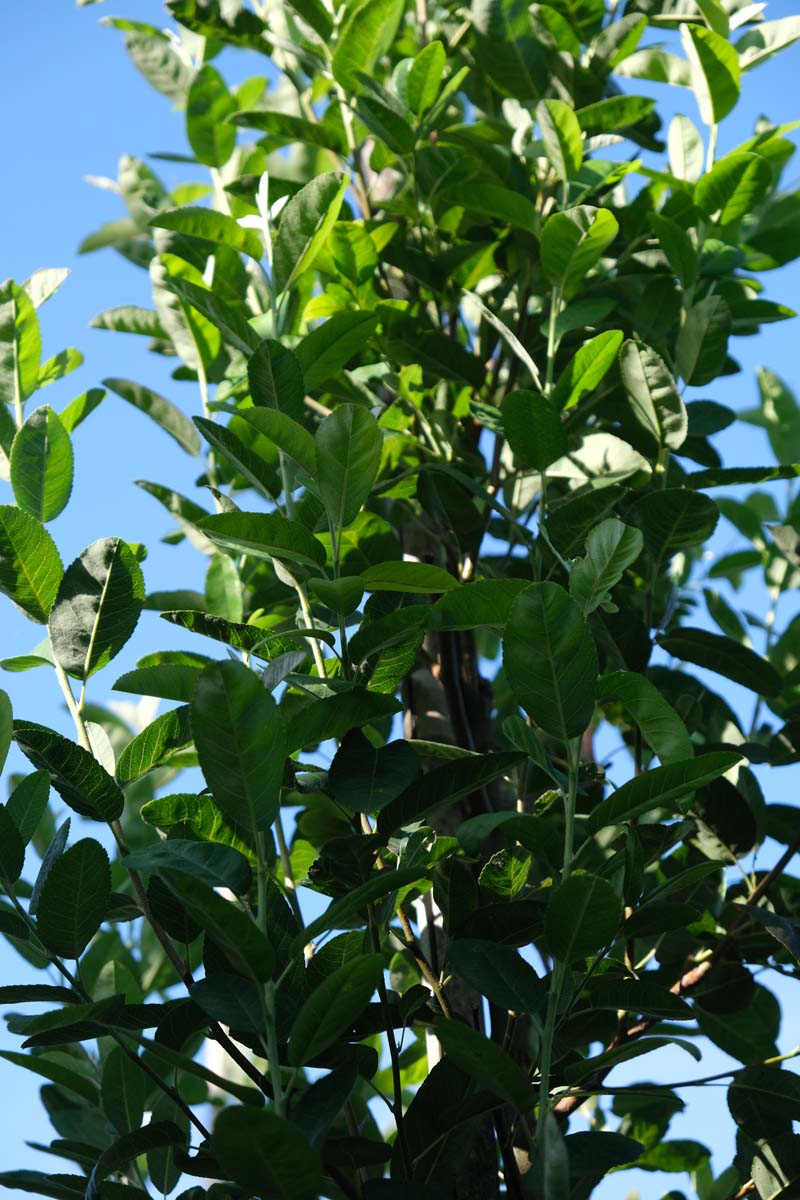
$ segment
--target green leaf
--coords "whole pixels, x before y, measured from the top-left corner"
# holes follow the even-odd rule
[[[292,953],[302,954],[304,946],[329,930],[353,925],[353,915],[374,902],[419,882],[426,875],[420,866],[393,870],[389,869],[374,873],[364,882],[333,902],[323,914],[309,923],[299,936],[294,939],[291,947]],[[361,917],[361,925],[366,924],[366,917]]]
[[[170,838],[155,843],[126,856],[122,861],[127,868],[159,875],[163,868],[181,871],[213,887],[227,887],[237,895],[244,896],[249,890],[252,880],[252,873],[248,861],[241,853],[227,845],[193,841],[180,838]]]
[[[83,393],[70,402],[60,415],[62,424],[67,433],[71,434],[91,413],[102,401],[107,393],[101,388],[92,388]]]
[[[169,834],[177,826],[185,827],[202,842],[231,846],[248,859],[252,865],[255,861],[255,854],[251,845],[240,830],[227,820],[212,797],[206,794],[198,796],[192,793],[177,793],[148,801],[142,806],[141,815],[143,820]]]
[[[275,289],[279,294],[289,288],[299,275],[312,266],[338,218],[348,181],[346,176],[338,172],[330,172],[317,176],[297,192],[284,207],[273,249],[273,278]]]
[[[294,712],[289,720],[288,751],[291,755],[299,750],[333,738],[340,740],[352,729],[383,720],[398,711],[401,706],[393,696],[378,694],[359,689],[316,700]]]
[[[685,1000],[671,992],[665,987],[649,979],[645,975],[638,978],[621,978],[606,974],[589,981],[591,1007],[627,1012],[635,1015],[654,1016],[670,1020],[693,1020],[693,1010]]]
[[[383,977],[383,959],[375,953],[345,964],[326,978],[308,997],[294,1021],[288,1047],[290,1063],[297,1068],[314,1059],[351,1028],[360,1016]]]
[[[416,56],[408,72],[406,79],[406,97],[409,109],[419,118],[434,104],[438,95],[446,62],[446,53],[442,43],[437,40],[429,43]]]
[[[228,303],[209,289],[198,285],[189,280],[173,274],[167,274],[164,279],[164,286],[199,313],[219,331],[223,339],[231,346],[247,356],[258,346],[260,340],[258,335],[239,310]],[[193,449],[190,453],[198,452]]]
[[[21,1191],[49,1197],[53,1200],[82,1200],[85,1183],[85,1175],[68,1175],[52,1176],[33,1170],[18,1170],[0,1173],[0,1186],[17,1189]]]
[[[107,822],[115,820],[121,815],[124,805],[123,796],[117,784],[89,752],[44,726],[28,721],[16,720],[14,724],[14,737],[19,747],[37,769],[49,771],[52,785],[68,806],[81,815],[96,820]]]
[[[10,279],[0,285],[0,396],[7,403],[22,404],[37,388],[41,354],[41,339],[37,314],[33,304],[26,291]]]
[[[435,602],[429,609],[429,627],[441,630],[468,630],[483,626],[500,630],[504,628],[513,605],[518,595],[529,584],[523,579],[488,579],[455,588]]]
[[[47,808],[50,786],[49,774],[45,771],[36,771],[20,779],[9,797],[6,807],[25,845],[32,839]]]
[[[372,312],[338,312],[307,334],[293,350],[301,366],[306,389],[312,392],[334,376],[347,362],[364,349],[377,325],[377,315]]]
[[[419,771],[419,760],[414,750],[402,739],[376,749],[359,730],[352,730],[347,734],[331,764],[328,776],[328,785],[336,801],[348,812],[374,813],[401,794],[411,783]]]
[[[614,1066],[667,1046],[680,1048],[690,1055],[696,1062],[701,1060],[701,1051],[691,1042],[681,1038],[662,1036],[653,1036],[624,1043],[592,1058],[568,1067],[565,1071],[565,1078],[571,1082],[575,1082],[590,1075],[609,1070]],[[662,1143],[656,1148],[656,1153],[669,1143]],[[680,1161],[684,1166],[683,1156]]]
[[[570,1193],[570,1163],[566,1140],[552,1111],[548,1108],[541,1116],[541,1133],[542,1175],[545,1195],[548,1200],[568,1200]]]
[[[271,340],[264,340],[248,359],[248,383],[253,404],[259,408],[276,409],[297,421],[301,420],[304,409],[305,388],[302,368],[296,355],[278,342]],[[248,419],[256,415],[244,409],[240,414]]]
[[[691,306],[688,310],[678,335],[675,348],[675,363],[677,372],[689,386],[700,386],[712,382],[722,371],[727,355],[728,339],[731,329],[731,316],[729,307],[721,296],[714,295],[706,298]]]
[[[103,381],[104,386],[147,415],[177,442],[189,455],[196,456],[200,453],[200,439],[191,421],[167,399],[155,392],[143,386],[124,379],[108,378]]]
[[[772,184],[772,170],[768,161],[759,154],[751,153],[732,153],[719,160],[698,182],[695,189],[695,203],[710,217],[715,217],[717,225],[724,226],[731,224],[747,214],[754,212]]]
[[[77,842],[53,863],[42,888],[37,910],[37,933],[47,948],[55,954],[68,959],[77,959],[83,952],[105,918],[111,891],[111,871],[107,853],[97,841],[86,837]]]
[[[255,558],[284,560],[318,568],[325,565],[325,548],[304,526],[295,521],[290,521],[274,513],[229,512],[209,516],[198,523],[203,532],[217,545],[224,549],[246,554]]]
[[[235,1030],[263,1036],[264,1022],[264,1013],[261,987],[251,981],[245,981],[239,976],[216,970],[190,986],[191,999],[214,1019]]]
[[[576,293],[585,277],[597,264],[618,233],[618,222],[610,211],[586,206],[580,206],[550,215],[542,227],[540,246],[542,267],[550,279],[560,290],[563,298],[569,299]]]
[[[189,720],[189,705],[184,705],[162,714],[131,740],[120,755],[116,770],[117,781],[124,784],[140,778],[149,771],[168,762],[173,754],[192,744],[192,733]]]
[[[0,506],[0,590],[10,597],[26,616],[37,623],[46,624],[63,574],[63,568],[53,539],[36,518],[12,506]]]
[[[394,801],[381,811],[378,818],[378,832],[387,835],[403,826],[415,823],[444,805],[452,805],[459,799],[477,792],[491,782],[508,774],[526,758],[526,754],[511,751],[479,755],[471,753],[430,770],[416,780]]]
[[[690,236],[677,222],[660,214],[653,214],[650,219],[654,231],[657,235],[663,252],[672,270],[685,287],[690,287],[696,280],[698,268],[698,253]]]
[[[722,776],[741,761],[741,756],[734,752],[711,752],[698,757],[655,768],[625,783],[592,810],[587,821],[588,832],[593,834],[608,826],[621,824],[659,808],[666,808],[673,812],[681,810],[684,802],[699,788]]]
[[[686,728],[679,715],[649,679],[635,672],[617,671],[602,676],[597,683],[597,697],[599,701],[612,697],[620,701],[636,723],[652,752],[658,756],[663,766],[693,757],[693,746]]]
[[[247,445],[234,431],[207,418],[195,417],[194,422],[212,448],[222,455],[245,479],[249,485],[257,490],[268,501],[278,490],[278,480],[273,464],[269,462],[256,450]]]
[[[408,594],[416,594],[447,593],[459,587],[458,580],[443,568],[431,564],[406,561],[391,561],[370,566],[362,573],[361,578],[365,590],[372,592],[400,592]]]
[[[566,434],[561,422],[560,407],[554,399],[526,390],[515,390],[506,397],[502,409],[505,434],[511,449],[523,465],[542,471],[566,453],[568,448]]]
[[[613,364],[623,340],[623,333],[618,330],[608,330],[590,339],[581,346],[557,381],[553,398],[560,409],[568,409],[579,403],[583,396],[595,390]]]
[[[187,703],[191,702],[203,665],[200,661],[195,665],[184,663],[166,663],[137,668],[120,676],[113,685],[113,690],[141,695],[152,696]]]
[[[81,366],[84,361],[82,353],[74,347],[67,347],[66,349],[51,357],[41,366],[37,381],[37,388],[40,389],[53,383],[65,377]]]
[[[550,952],[565,964],[598,952],[614,940],[622,915],[623,907],[622,902],[608,881],[590,874],[573,874],[554,889],[550,897],[545,915],[545,934]]]
[[[658,640],[665,650],[676,657],[722,675],[759,694],[770,696],[777,695],[782,689],[781,677],[771,663],[749,648],[726,636],[699,629],[683,627]]]
[[[277,814],[285,760],[288,754],[286,725],[274,700],[255,674],[241,663],[231,660],[212,664],[201,675],[191,706],[191,723],[201,767],[218,806],[236,824],[254,833],[268,829]],[[265,745],[269,747],[269,755],[264,754]]]
[[[119,1134],[126,1134],[139,1129],[142,1121],[146,1098],[145,1077],[139,1066],[129,1058],[121,1046],[111,1047],[103,1064],[101,1087],[102,1108]]]
[[[0,805],[0,881],[8,892],[22,873],[25,854],[25,846],[13,819],[5,805]]]
[[[41,406],[31,414],[17,433],[12,444],[10,459],[10,475],[15,498],[20,507],[44,522],[52,520],[62,512],[71,494],[73,479],[73,454],[69,436],[58,415],[49,406]]]
[[[379,59],[392,45],[404,8],[404,0],[362,0],[349,6],[337,40],[331,64],[334,78],[347,94],[358,93],[361,87],[359,80],[359,74],[371,75]]]
[[[188,139],[197,160],[208,167],[221,168],[232,155],[236,142],[236,129],[225,120],[237,111],[237,102],[228,90],[222,77],[214,67],[206,62],[194,76],[186,97],[186,130]]]
[[[705,542],[711,537],[719,518],[719,508],[709,499],[687,489],[667,488],[646,495],[628,509],[627,517],[643,530],[646,548],[656,558]]]
[[[143,607],[145,592],[143,575],[131,547],[119,538],[111,537],[94,542],[69,566],[63,576],[50,615],[48,626],[54,657],[68,674],[80,680],[87,679],[117,655],[133,633]]]
[[[643,540],[641,532],[625,525],[616,518],[606,518],[592,530],[587,538],[585,558],[578,559],[572,564],[569,580],[570,596],[577,602],[585,617],[599,607],[607,611],[617,611],[611,599],[611,590],[623,576],[627,567],[637,560],[642,550]]]
[[[660,356],[648,346],[629,340],[623,344],[619,354],[619,363],[622,380],[634,417],[659,445],[674,450],[680,448],[686,438],[688,423],[685,407],[669,371]]]
[[[51,1061],[42,1056],[8,1051],[0,1051],[0,1057],[14,1066],[28,1071],[55,1084],[60,1088],[79,1097],[90,1104],[97,1104],[97,1089],[89,1079],[59,1062]],[[14,1002],[25,997],[13,998],[9,995],[8,1002]],[[67,993],[73,1001],[77,998],[73,993]],[[43,994],[39,999],[46,999]]]
[[[262,131],[269,135],[270,143],[287,144],[298,143],[328,149],[339,155],[344,151],[342,133],[334,126],[326,122],[313,122],[302,117],[274,110],[248,110],[235,113],[230,119],[232,124]]]
[[[469,938],[458,938],[448,942],[447,957],[450,967],[469,984],[493,1004],[517,1014],[540,1015],[546,1005],[546,991],[544,983],[530,966],[513,947],[485,940]]]
[[[167,1146],[185,1145],[186,1139],[177,1125],[168,1121],[151,1121],[148,1125],[122,1136],[100,1155],[89,1178],[85,1194],[86,1200],[100,1200],[104,1193],[103,1182],[110,1175],[122,1170],[142,1155],[154,1149]]]
[[[216,1120],[212,1141],[213,1151],[226,1176],[245,1188],[249,1194],[272,1200],[315,1200],[322,1188],[322,1162],[318,1154],[296,1126],[273,1113],[237,1106],[224,1108]]]
[[[201,927],[228,959],[233,969],[239,974],[258,983],[271,979],[275,964],[275,956],[272,947],[262,931],[257,927],[250,915],[219,894],[212,888],[182,872],[162,868],[161,878],[197,925]]]
[[[367,409],[351,404],[342,404],[321,422],[316,433],[316,473],[323,502],[331,525],[337,531],[350,524],[355,518],[369,495],[380,466],[382,439],[377,421]]]
[[[655,101],[649,97],[619,94],[582,107],[575,113],[581,130],[589,136],[611,132],[628,128],[636,124],[651,113],[655,106]]]
[[[264,252],[261,238],[257,231],[243,228],[232,216],[201,207],[187,206],[174,209],[160,211],[149,223],[152,227],[170,230],[215,244],[225,246],[247,255],[258,263]],[[234,132],[232,127],[224,127]],[[204,70],[214,69],[207,66]]]
[[[728,1108],[735,1122],[750,1138],[771,1136],[775,1129],[782,1129],[787,1122],[800,1119],[800,1080],[796,1073],[765,1065],[755,1065],[735,1074],[728,1090]]]
[[[44,854],[31,894],[28,907],[30,916],[36,916],[42,890],[53,865],[63,853],[67,845],[71,824],[71,818],[67,817],[56,830]]]
[[[523,1068],[508,1055],[497,1042],[492,1041],[476,1030],[457,1020],[445,1021],[434,1022],[435,1033],[441,1042],[445,1053],[469,1078],[514,1106],[521,1113],[529,1112],[535,1104],[536,1096],[534,1089]]]
[[[692,88],[704,123],[709,126],[715,125],[731,112],[738,100],[740,88],[740,71],[737,53],[726,39],[713,31],[700,26],[683,24],[680,28],[682,44],[689,63]]]
[[[583,154],[583,139],[578,117],[569,105],[559,100],[550,99],[540,101],[535,110],[536,121],[539,127],[546,155],[559,180],[565,182],[577,174],[581,167]]]
[[[510,613],[503,641],[503,664],[515,699],[542,729],[565,742],[582,734],[591,720],[594,706],[594,689],[598,671],[596,650],[585,619],[578,606],[558,584],[544,582],[533,584],[521,592]]]

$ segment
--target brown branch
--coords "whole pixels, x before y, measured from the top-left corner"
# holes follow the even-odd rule
[[[734,920],[728,932],[715,946],[708,957],[683,973],[670,989],[671,993],[680,996],[694,989],[708,973],[730,945],[737,930],[750,919],[745,914],[740,914]],[[771,885],[782,873],[800,847],[800,835],[792,841],[776,863],[765,875],[750,896],[751,903],[760,899]],[[652,1017],[642,1020],[615,1035],[603,1052],[608,1052],[643,1036],[660,1020]],[[570,1095],[559,1100],[554,1107],[557,1115],[568,1117],[582,1105],[584,1096]],[[592,1079],[587,1086],[587,1090],[594,1091],[601,1087],[612,1067],[608,1067]]]

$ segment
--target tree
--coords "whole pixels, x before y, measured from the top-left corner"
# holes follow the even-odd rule
[[[800,409],[787,383],[762,370],[759,409],[740,414],[695,392],[738,370],[734,340],[795,314],[764,294],[767,272],[800,256],[800,193],[783,188],[793,126],[760,121],[751,138],[719,157],[716,136],[755,67],[800,38],[800,16],[771,20],[742,0],[482,2],[467,10],[402,0],[295,0],[277,5],[167,0],[177,32],[111,17],[143,76],[184,112],[188,146],[210,181],[171,195],[146,163],[123,157],[117,184],[128,214],[87,237],[84,251],[112,247],[150,275],[154,306],[106,309],[93,324],[146,337],[200,404],[196,417],[139,382],[109,378],[58,413],[29,401],[81,361],[71,350],[42,362],[37,309],[64,280],[49,270],[0,289],[1,445],[14,502],[0,507],[0,588],[47,636],[4,667],[52,674],[75,722],[73,739],[18,715],[0,692],[0,756],[15,742],[34,770],[13,777],[0,817],[0,931],[47,982],[0,987],[4,1003],[45,1002],[47,1011],[8,1018],[23,1050],[5,1058],[43,1078],[42,1098],[71,1172],[5,1171],[0,1183],[60,1200],[142,1200],[145,1194],[329,1198],[587,1198],[610,1169],[691,1170],[700,1200],[797,1195],[800,1082],[775,1051],[781,1009],[763,980],[797,972],[799,886],[788,870],[800,842],[795,808],[766,801],[752,766],[800,760],[798,618],[781,626],[780,600],[800,583]],[[200,463],[196,496],[141,482],[207,563],[204,591],[147,592],[143,548],[112,537],[93,542],[65,569],[47,526],[70,500],[73,432],[109,392],[136,407]],[[704,1145],[666,1138],[681,1101],[669,1084],[615,1085],[615,1066],[669,1044],[699,1058],[697,1038],[707,1037],[741,1064],[723,1074],[738,1149],[716,1180]],[[145,607],[197,636],[197,650],[156,649],[113,683],[113,691],[174,702],[136,735],[86,691],[125,645]],[[737,419],[766,428],[778,465],[725,467],[711,439]],[[700,113],[663,122],[637,80],[674,84]],[[229,49],[262,55],[261,72],[230,87],[214,60]],[[744,577],[764,579],[770,611],[741,615],[733,600]],[[707,567],[703,555],[721,516],[739,533],[740,547]],[[750,723],[725,698],[730,680],[756,699]],[[768,837],[783,847],[767,871],[750,856]],[[744,487],[788,480],[786,502]],[[594,1107],[590,1131],[571,1120],[585,1101]],[[173,791],[179,772],[199,766],[187,791]],[[608,757],[612,733],[629,764]]]

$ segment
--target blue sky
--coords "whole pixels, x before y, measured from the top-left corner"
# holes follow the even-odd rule
[[[110,251],[79,257],[76,248],[86,233],[121,214],[115,197],[84,182],[84,175],[115,177],[120,155],[186,150],[182,116],[144,81],[127,58],[119,32],[97,25],[105,13],[163,24],[161,0],[133,0],[118,7],[105,4],[76,9],[70,0],[43,0],[15,5],[6,1],[0,12],[0,66],[7,102],[0,138],[5,184],[0,190],[0,276],[22,280],[39,266],[68,266],[72,273],[59,294],[40,311],[45,357],[73,344],[85,353],[85,366],[44,393],[42,400],[58,409],[106,376],[124,376],[157,389],[192,413],[198,410],[192,385],[173,383],[166,363],[146,354],[144,340],[87,328],[96,312],[122,303],[150,304],[147,276]],[[111,395],[76,435],[76,483],[72,502],[50,528],[67,563],[95,538],[113,535],[148,545],[144,569],[148,588],[202,587],[203,559],[188,548],[163,546],[158,539],[170,528],[167,516],[155,501],[132,484],[137,477],[167,483],[191,495],[197,465],[124,402]],[[24,1166],[59,1170],[54,1161],[25,1148],[22,1142],[50,1136],[33,1079],[0,1061],[0,1170]],[[701,393],[739,409],[756,404],[755,367],[763,362],[800,390],[796,343],[800,327],[796,320],[735,344],[743,373]],[[720,154],[748,136],[759,113],[789,119],[800,66],[799,47],[747,76],[743,101],[721,131]],[[70,731],[57,690],[50,677],[39,671],[0,679],[13,698],[15,712]],[[106,701],[114,678],[146,651],[196,643],[152,614],[145,614],[134,638],[116,664],[93,682],[92,699]],[[690,1116],[675,1121],[671,1136],[698,1137],[719,1151],[718,1166],[727,1162],[731,1137],[724,1118],[724,1089],[698,1096]],[[723,435],[717,443],[730,464],[770,462],[767,440],[759,430],[740,425]],[[40,637],[40,631],[3,601],[0,628],[0,657],[31,650]],[[671,1187],[687,1185],[680,1177],[638,1175],[611,1177],[597,1194],[599,1200],[622,1197],[629,1180],[640,1188],[642,1200],[653,1200]],[[648,1069],[628,1069],[628,1077],[684,1078],[692,1073],[692,1061],[661,1050]],[[799,306],[800,267],[794,266],[768,276],[769,298]],[[769,801],[793,802],[798,767],[761,779]],[[27,968],[4,943],[0,944],[0,981],[19,981]],[[264,73],[264,60],[238,54],[218,60],[220,69]],[[191,167],[157,162],[155,167],[169,186],[192,178]],[[730,1061],[711,1048],[696,1075],[723,1069]],[[792,0],[772,0],[767,16],[782,17],[798,11]],[[797,1027],[787,1008],[782,1049],[800,1040]],[[16,1049],[19,1043],[0,1026],[0,1048]],[[670,114],[675,94],[653,90]],[[692,97],[684,96],[681,110],[696,120]],[[788,179],[798,181],[800,170],[790,166]],[[754,593],[747,601],[754,609],[762,599]]]

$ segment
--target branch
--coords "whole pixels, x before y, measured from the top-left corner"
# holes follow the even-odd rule
[[[670,988],[671,993],[679,996],[694,989],[708,973],[730,945],[737,930],[750,919],[742,913],[734,920],[730,929],[716,945],[706,959],[687,970]],[[765,875],[749,897],[751,902],[757,901],[780,876],[800,847],[800,835],[789,844],[781,857]],[[649,1031],[661,1018],[645,1018],[616,1035],[605,1049],[606,1053],[641,1037]],[[557,1102],[554,1109],[558,1115],[568,1117],[582,1105],[584,1097],[570,1094]],[[587,1086],[593,1092],[600,1090],[607,1075],[614,1067],[609,1067],[599,1073]]]

